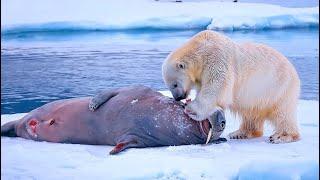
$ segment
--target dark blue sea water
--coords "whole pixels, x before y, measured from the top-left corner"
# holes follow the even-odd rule
[[[169,53],[200,30],[186,31],[148,31],[140,30],[138,31],[108,32],[44,32],[2,35],[1,42],[1,114],[5,114],[27,112],[48,102],[59,99],[92,95],[103,89],[117,87],[121,87],[136,84],[143,84],[158,90],[166,90],[161,75],[161,64]],[[301,99],[318,100],[319,84],[319,43],[318,27],[311,29],[297,29],[258,31],[223,32],[237,42],[253,41],[268,44],[286,55],[296,68],[301,80]]]

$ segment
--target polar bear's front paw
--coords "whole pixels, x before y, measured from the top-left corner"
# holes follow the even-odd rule
[[[94,111],[98,108],[99,104],[99,103],[96,102],[94,98],[90,101],[89,105],[89,109],[90,111]]]
[[[185,107],[184,113],[186,114],[191,118],[195,120],[199,120],[199,119],[196,113],[186,108]]]
[[[207,118],[202,112],[201,110],[197,108],[196,104],[193,102],[191,102],[187,104],[184,110],[185,113],[191,118],[198,121],[201,121]]]
[[[247,139],[248,138],[247,134],[239,130],[235,131],[229,134],[230,139]]]
[[[284,143],[293,142],[299,140],[299,134],[295,134],[281,133],[277,133],[273,134],[273,135],[269,137],[268,142],[276,144],[280,143]]]

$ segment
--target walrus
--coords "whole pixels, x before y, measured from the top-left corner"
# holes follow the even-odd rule
[[[144,86],[133,86],[104,91],[93,97],[86,97],[61,100],[51,102],[31,111],[25,116],[19,120],[9,122],[1,126],[1,136],[20,137],[37,141],[44,141],[58,143],[89,144],[92,145],[116,145],[109,154],[116,154],[128,148],[139,148],[178,145],[199,144],[204,144],[206,140],[212,143],[218,143],[225,142],[226,138],[219,138],[225,127],[225,119],[223,111],[218,111],[204,121],[198,122],[188,117],[184,112],[184,104],[164,96],[160,93]]]

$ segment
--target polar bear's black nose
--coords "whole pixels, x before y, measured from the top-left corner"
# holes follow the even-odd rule
[[[179,101],[186,98],[187,94],[186,96],[186,93],[181,94],[183,95],[174,95],[176,94],[173,95],[175,100],[178,101]]]
[[[183,99],[185,99],[181,96],[173,98],[177,101],[179,101]]]

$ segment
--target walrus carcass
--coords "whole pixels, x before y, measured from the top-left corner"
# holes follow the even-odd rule
[[[163,96],[162,94],[147,87],[141,86],[133,86],[131,87],[121,88],[102,92],[93,98],[89,97],[58,100],[44,105],[32,111],[21,119],[4,124],[1,128],[1,136],[17,136],[38,141],[44,141],[60,143],[69,143],[99,145],[115,145],[115,148],[109,154],[115,154],[131,147],[139,148],[176,145],[203,144],[207,141],[219,143],[226,140],[223,138],[219,138],[225,126],[225,119],[222,111],[218,111],[206,120],[200,122],[192,120],[183,112],[184,108],[183,103],[175,101],[171,98]]]

